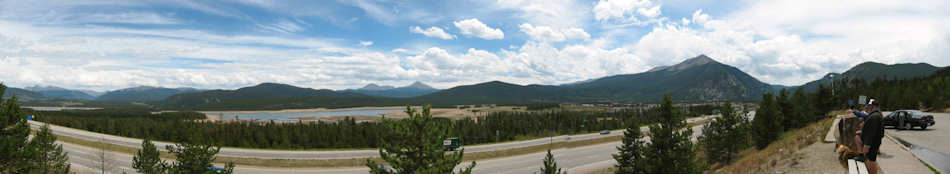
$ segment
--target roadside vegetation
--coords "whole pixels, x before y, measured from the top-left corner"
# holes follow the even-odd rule
[[[0,101],[0,173],[68,173],[71,165],[67,162],[68,158],[60,145],[55,144],[56,136],[50,131],[48,126],[44,126],[31,139],[29,136],[31,131],[25,117],[15,96],[4,101]],[[0,95],[4,94],[7,87],[0,83]]]
[[[409,116],[409,119],[397,120],[384,120],[382,124],[386,126],[386,131],[391,133],[390,136],[382,137],[382,146],[379,151],[382,160],[389,164],[389,167],[379,164],[375,161],[367,159],[366,166],[370,168],[370,173],[377,174],[390,174],[443,173],[453,173],[454,168],[463,161],[464,149],[446,154],[447,149],[443,147],[442,141],[448,138],[450,128],[434,120],[430,112],[430,106],[423,106],[422,112],[417,111],[407,106],[406,112]],[[473,161],[470,165],[461,169],[458,173],[463,174],[470,174],[477,163]]]
[[[189,174],[204,173],[227,174],[232,174],[235,166],[234,163],[229,162],[223,167],[218,167],[211,164],[216,160],[215,155],[219,152],[220,148],[207,141],[197,139],[193,139],[183,143],[179,143],[173,146],[165,146],[166,150],[173,155],[174,161],[169,163],[160,158],[160,154],[155,145],[149,140],[145,139],[140,150],[133,156],[132,166],[137,172],[145,174]]]
[[[746,111],[736,111],[729,102],[725,104],[719,109],[721,116],[706,124],[698,140],[698,144],[694,144],[689,138],[693,132],[685,122],[682,113],[672,107],[672,97],[668,93],[663,99],[660,109],[660,120],[655,124],[650,125],[649,140],[644,140],[638,127],[633,126],[627,127],[621,144],[618,148],[619,152],[613,156],[617,163],[612,170],[619,174],[662,173],[703,173],[703,171],[720,171],[719,169],[740,161],[744,167],[761,160],[747,160],[748,154],[743,151],[768,151],[777,141],[786,142],[786,133],[794,131],[804,131],[813,134],[824,134],[820,131],[816,131],[813,123],[826,118],[826,114],[834,107],[826,102],[831,96],[830,89],[820,85],[819,92],[807,95],[800,87],[791,94],[785,89],[779,90],[777,97],[770,93],[764,94],[752,121],[748,120]],[[735,169],[728,169],[736,173],[748,173]],[[816,140],[800,142],[811,144]],[[811,125],[807,130],[802,128]]]
[[[788,158],[797,158],[794,154],[798,151],[820,141],[824,138],[833,121],[830,117],[816,122],[810,123],[804,127],[783,133],[778,139],[769,145],[762,149],[754,148],[748,148],[741,150],[737,158],[731,163],[722,163],[722,166],[708,168],[710,173],[774,173],[774,168],[780,165],[784,162],[793,161],[797,159],[785,159]],[[828,160],[837,162],[837,158]],[[838,171],[834,169],[827,169],[829,170]]]
[[[660,114],[658,124],[653,124],[649,126],[650,130],[650,141],[645,142],[638,140],[641,136],[638,132],[639,126],[632,126],[627,129],[624,136],[622,145],[618,148],[619,152],[613,156],[617,162],[615,173],[629,174],[652,173],[672,173],[695,174],[702,173],[704,167],[701,161],[696,158],[696,153],[697,148],[690,138],[693,133],[686,122],[686,117],[672,106],[672,95],[668,92],[663,98],[661,105],[658,109]]]

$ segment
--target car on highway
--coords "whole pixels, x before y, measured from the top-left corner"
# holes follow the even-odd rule
[[[914,127],[920,127],[921,129],[925,129],[929,126],[935,125],[934,117],[932,115],[928,115],[918,110],[899,110],[893,112],[885,117],[883,122],[884,126],[892,126],[898,129],[911,129]]]
[[[608,130],[604,130],[600,132],[601,135],[605,135],[610,134],[610,131]]]
[[[461,147],[462,145],[462,144],[461,140],[457,137],[451,137],[444,140],[443,141],[443,146],[449,151],[454,151]]]
[[[213,171],[215,173],[221,173],[225,172],[225,169],[224,168],[212,165],[213,166],[208,167],[208,169]]]

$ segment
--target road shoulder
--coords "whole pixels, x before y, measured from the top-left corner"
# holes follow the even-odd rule
[[[920,159],[906,147],[896,141],[889,135],[887,135],[882,142],[880,149],[881,153],[878,158],[879,165],[883,173],[935,173],[925,165],[926,162]]]

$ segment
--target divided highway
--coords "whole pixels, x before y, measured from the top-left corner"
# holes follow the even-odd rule
[[[614,163],[610,154],[616,153],[615,147],[621,142],[611,142],[576,148],[560,149],[552,150],[560,166],[571,171],[585,171],[606,168]],[[374,157],[378,156],[378,150],[313,151],[267,150],[231,148],[222,148],[218,156],[247,158],[280,159],[344,159]],[[474,172],[479,173],[530,173],[540,168],[540,160],[544,157],[544,152],[484,160],[479,160]],[[556,142],[576,141],[609,136],[623,136],[622,130],[616,130],[607,135],[596,133],[577,135],[567,135],[550,138],[542,138],[531,140],[483,145],[465,146],[466,153],[502,150],[516,148],[543,145],[551,141]],[[90,141],[103,142],[126,147],[139,148],[141,143],[141,139],[122,137],[91,132],[54,125],[50,125],[50,129],[56,134]],[[275,168],[251,166],[238,166],[235,173],[364,173],[368,171],[366,167],[337,168]],[[70,161],[76,169],[85,170],[90,169],[96,164],[95,160],[97,149],[68,143],[60,142],[65,150],[69,155]],[[120,173],[136,173],[130,167],[132,158],[131,154],[108,152],[114,164],[113,172]],[[690,123],[711,118],[716,116],[707,116],[688,119]],[[40,122],[28,121],[32,128],[37,129],[45,123]],[[694,138],[700,134],[702,125],[694,126]],[[171,143],[155,141],[156,146],[163,147]],[[641,131],[647,131],[648,127],[641,127]],[[162,147],[158,149],[164,151]]]

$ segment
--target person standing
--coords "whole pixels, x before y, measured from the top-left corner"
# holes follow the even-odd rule
[[[881,143],[884,135],[883,116],[878,107],[878,101],[872,101],[868,103],[867,109],[869,110],[867,118],[861,131],[861,140],[864,145],[865,155],[867,165],[869,173],[876,174],[879,167],[876,161],[876,157],[878,156]]]

